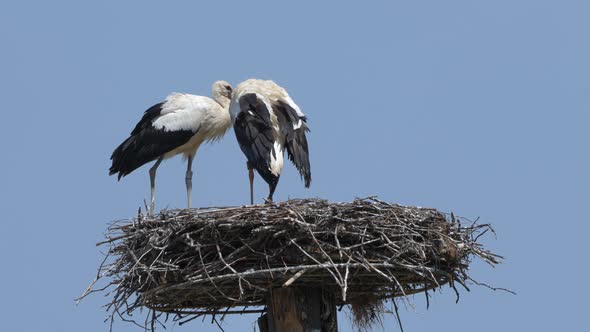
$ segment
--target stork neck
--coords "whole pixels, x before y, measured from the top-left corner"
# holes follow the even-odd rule
[[[219,96],[215,98],[216,102],[222,106],[222,108],[227,109],[229,109],[230,101],[232,101],[228,98],[224,96]]]

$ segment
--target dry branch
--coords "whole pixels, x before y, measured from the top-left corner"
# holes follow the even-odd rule
[[[449,284],[458,293],[454,282],[465,286],[473,281],[467,271],[473,255],[494,266],[502,258],[486,250],[477,241],[480,235],[491,229],[489,225],[472,223],[462,225],[454,216],[449,221],[444,214],[433,209],[402,206],[383,202],[372,197],[347,203],[333,203],[319,199],[294,200],[268,205],[163,211],[155,217],[142,216],[114,223],[107,231],[106,240],[99,244],[109,246],[108,257],[100,267],[97,279],[107,279],[106,286],[97,289],[94,283],[83,296],[96,291],[108,292],[112,300],[107,306],[112,318],[130,319],[136,309],[147,308],[153,311],[146,323],[153,325],[161,314],[174,314],[175,320],[184,321],[205,314],[224,314],[259,311],[247,307],[263,307],[272,288],[292,285],[321,287],[332,291],[340,305],[368,302],[367,298],[382,300],[423,292]]]

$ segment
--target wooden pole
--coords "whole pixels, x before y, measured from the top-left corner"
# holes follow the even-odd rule
[[[283,287],[272,289],[267,304],[267,313],[258,319],[258,324],[261,332],[337,332],[337,323],[336,308],[334,300],[334,295],[327,289],[307,287]]]

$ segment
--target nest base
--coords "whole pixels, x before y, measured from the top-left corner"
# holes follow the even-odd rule
[[[155,313],[171,313],[179,316],[238,312],[252,312],[247,307],[266,305],[273,289],[295,286],[299,288],[320,287],[334,295],[334,302],[338,305],[361,303],[369,298],[374,302],[426,291],[448,284],[458,293],[454,283],[464,285],[471,280],[467,272],[472,257],[478,257],[495,266],[500,257],[484,249],[478,241],[479,236],[491,228],[487,225],[468,223],[433,209],[403,206],[384,202],[371,197],[347,203],[333,203],[320,199],[293,200],[267,205],[163,211],[154,217],[143,216],[115,223],[109,228],[106,241],[101,243],[109,246],[108,257],[100,268],[99,277],[108,277],[113,300],[108,307],[114,315],[129,315],[137,308],[149,308]],[[245,307],[244,311],[230,308]]]

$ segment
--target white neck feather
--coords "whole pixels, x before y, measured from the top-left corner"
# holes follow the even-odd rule
[[[222,95],[216,95],[218,96],[214,96],[214,100],[219,104],[221,105],[224,110],[228,110],[229,109],[230,101],[232,101],[228,98]]]

